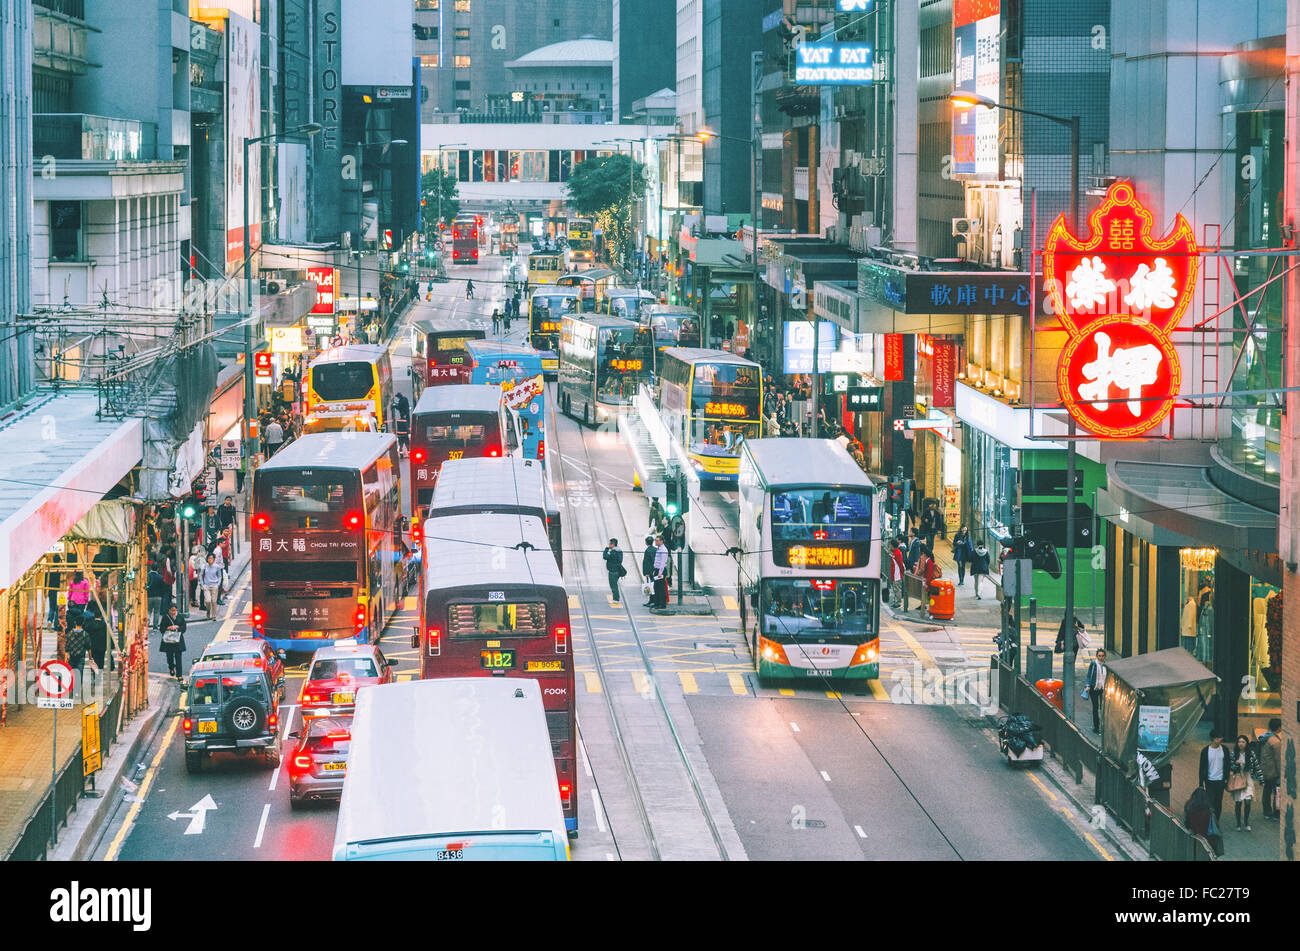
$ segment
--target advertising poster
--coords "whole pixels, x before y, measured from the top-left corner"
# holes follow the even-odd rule
[[[1170,732],[1171,708],[1167,706],[1158,706],[1140,705],[1138,711],[1138,727],[1137,748],[1141,750],[1161,753],[1167,751],[1169,742]]]
[[[954,0],[953,17],[953,91],[980,94],[996,102],[1000,97],[1000,0]],[[978,107],[952,108],[952,140],[953,172],[960,175],[997,177],[998,169],[998,134],[1001,118],[998,109]]]
[[[231,12],[226,19],[226,206],[227,212],[226,271],[231,274],[239,269],[244,255],[243,236],[243,207],[245,180],[249,187],[250,237],[253,249],[260,245],[261,165],[260,147],[256,146],[249,150],[249,168],[244,167],[244,140],[260,135],[260,59],[261,39],[258,26],[252,21]]]
[[[337,270],[332,267],[308,267],[306,271],[307,279],[315,282],[317,286],[317,300],[309,313],[314,314],[334,315],[335,311],[337,280]]]
[[[792,320],[785,323],[784,373],[811,373],[813,368],[814,348],[812,323]],[[818,321],[817,364],[819,373],[831,373],[832,358],[837,346],[837,325],[828,321]]]

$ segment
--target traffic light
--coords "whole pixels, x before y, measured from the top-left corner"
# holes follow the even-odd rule
[[[190,502],[186,502],[181,510],[181,517],[187,520],[193,520],[197,512],[196,507]]]
[[[914,510],[913,502],[913,498],[915,490],[915,484],[913,479],[908,478],[902,481],[901,492],[902,508],[910,511]]]
[[[666,482],[666,487],[664,509],[667,516],[672,517],[678,514],[679,510],[679,482],[677,478],[673,477]]]
[[[903,485],[901,480],[891,478],[888,486],[888,490],[886,502],[886,511],[892,516],[896,517],[903,511]]]

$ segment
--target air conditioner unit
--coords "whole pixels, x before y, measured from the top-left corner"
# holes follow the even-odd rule
[[[979,234],[981,229],[981,223],[980,219],[972,218],[954,218],[952,221],[952,235],[959,237],[967,237]]]

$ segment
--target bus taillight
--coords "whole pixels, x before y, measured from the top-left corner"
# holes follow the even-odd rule
[[[350,512],[345,517],[345,525],[349,528],[358,528],[362,525],[363,519],[362,514],[358,512]]]
[[[366,627],[367,621],[367,610],[365,604],[359,602],[354,615],[354,628],[358,633]]]
[[[411,530],[412,540],[418,544],[423,542],[423,529],[421,524],[417,521],[412,523]]]
[[[263,631],[266,620],[266,613],[264,608],[259,605],[254,605],[251,610],[250,621],[253,628],[259,632]]]
[[[539,441],[538,446],[538,460],[544,460],[545,454],[545,443],[544,439]]]
[[[425,450],[417,448],[417,449],[412,450],[411,455],[412,461],[418,464],[421,464],[425,462],[427,458],[427,454]]]
[[[264,513],[255,513],[252,518],[252,525],[254,529],[262,531],[269,530],[270,526],[270,519],[268,515]]]
[[[560,655],[568,652],[568,641],[569,631],[566,626],[556,626],[553,630],[555,642],[555,652]]]
[[[487,452],[488,456],[493,458],[498,457],[500,453],[499,449],[495,448],[490,448]]]
[[[559,782],[559,790],[562,806],[562,808],[567,810],[571,807],[572,793],[572,787],[571,783],[565,782]]]
[[[441,635],[441,629],[436,627],[429,627],[426,632],[428,656],[439,656],[441,649],[440,645]]]

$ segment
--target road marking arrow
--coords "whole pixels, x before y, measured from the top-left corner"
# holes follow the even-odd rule
[[[174,821],[180,819],[185,818],[190,820],[184,834],[189,835],[200,834],[204,832],[207,812],[218,808],[209,793],[190,808],[189,812],[181,812],[175,811],[169,814],[168,818]]]

